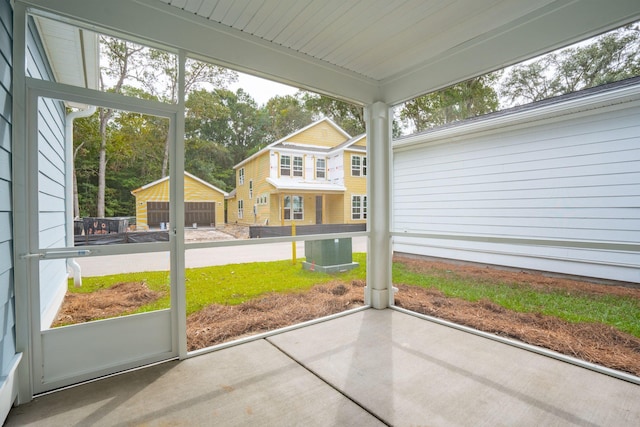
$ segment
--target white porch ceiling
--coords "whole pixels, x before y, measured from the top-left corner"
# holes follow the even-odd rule
[[[635,0],[277,0],[65,0],[25,0],[24,3],[72,18],[77,17],[94,25],[185,50],[198,58],[209,58],[218,63],[281,82],[362,103],[382,101],[392,104],[554,49],[640,18],[640,2]]]

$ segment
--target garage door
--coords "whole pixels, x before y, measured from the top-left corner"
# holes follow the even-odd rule
[[[215,226],[215,202],[185,202],[185,226],[191,226],[196,223],[199,226]],[[153,202],[149,201],[147,204],[147,222],[150,227],[160,227],[160,223],[165,223],[169,222],[169,202]]]
[[[161,223],[169,223],[169,202],[153,202],[149,201],[147,204],[147,222],[150,227],[159,227]]]
[[[185,226],[191,226],[196,223],[199,226],[215,226],[215,202],[185,202]]]

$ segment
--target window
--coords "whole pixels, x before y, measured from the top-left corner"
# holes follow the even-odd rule
[[[352,204],[351,208],[352,212],[352,219],[354,220],[367,219],[367,196],[353,195],[352,198]]]
[[[326,160],[323,158],[317,158],[316,161],[316,179],[325,179],[326,177]]]
[[[303,196],[285,196],[284,201],[284,219],[288,220],[292,219],[292,211],[293,213],[293,220],[303,220]]]
[[[243,200],[238,200],[238,219],[242,219],[243,217]]]
[[[249,199],[252,199],[253,197],[253,180],[249,180]]]
[[[245,173],[244,168],[240,168],[238,172],[238,183],[239,185],[243,185],[244,183],[244,175],[245,177],[244,171]]]
[[[294,156],[293,161],[293,176],[298,177],[302,177],[303,175],[303,158],[299,156]]]
[[[366,157],[358,155],[351,155],[351,176],[366,176]]]
[[[282,155],[280,159],[280,175],[283,176],[290,176],[291,174],[291,157],[288,155]]]

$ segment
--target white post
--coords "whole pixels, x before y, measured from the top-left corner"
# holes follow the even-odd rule
[[[376,309],[382,309],[387,308],[392,300],[391,271],[390,214],[390,164],[391,142],[390,110],[388,105],[382,102],[377,102],[367,107],[367,180],[368,196],[367,200],[368,228],[370,235],[368,246],[366,302]]]

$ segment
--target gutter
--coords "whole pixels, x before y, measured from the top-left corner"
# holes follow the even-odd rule
[[[69,247],[74,247],[74,227],[73,204],[73,174],[74,170],[73,147],[73,123],[76,118],[88,117],[95,113],[97,107],[93,106],[85,106],[79,110],[72,112],[66,115],[65,122],[65,190],[66,246]],[[74,258],[67,258],[67,268],[72,272],[74,280],[75,287],[79,287],[82,285],[81,272],[81,268]]]

